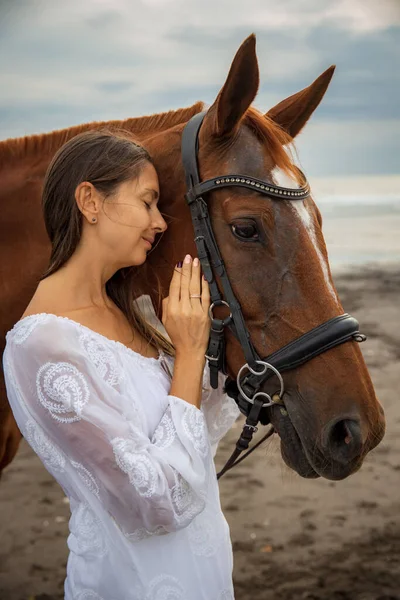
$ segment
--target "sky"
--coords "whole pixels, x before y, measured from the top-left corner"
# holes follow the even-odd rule
[[[296,141],[301,164],[309,178],[327,184],[352,179],[368,190],[372,181],[389,189],[400,173],[400,0],[206,0],[0,0],[0,140],[49,131],[95,120],[107,120],[145,115],[191,105],[199,99],[211,105],[225,80],[232,60],[242,41],[251,33],[256,33],[261,86],[254,105],[264,112],[286,97],[307,86],[332,63],[338,65],[334,77],[322,102]]]

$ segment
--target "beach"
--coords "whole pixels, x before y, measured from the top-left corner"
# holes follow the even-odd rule
[[[282,464],[277,440],[269,441],[221,481],[220,486],[225,513],[231,525],[235,559],[235,588],[237,600],[398,600],[400,596],[400,406],[399,399],[400,361],[399,303],[400,293],[400,273],[397,265],[380,265],[337,276],[336,283],[345,309],[357,318],[368,339],[361,347],[370,371],[377,394],[385,409],[387,424],[386,434],[381,444],[368,455],[361,470],[344,481],[310,480],[301,479]],[[229,433],[222,443],[218,457],[219,465],[227,458],[238,435],[238,429]]]
[[[377,394],[386,411],[387,429],[383,442],[368,455],[361,470],[344,481],[303,480],[283,465],[276,436],[266,442],[241,464],[221,479],[220,488],[223,509],[230,526],[234,552],[235,600],[400,600],[400,592],[400,240],[400,213],[380,211],[353,219],[344,219],[338,214],[329,215],[325,206],[325,231],[336,285],[345,310],[357,318],[368,340],[361,345]],[[66,539],[68,531],[69,505],[62,491],[24,441],[16,458],[4,474],[0,484],[1,536],[0,565],[0,600],[62,600],[67,554]],[[216,459],[217,467],[221,467],[232,451],[240,430],[240,419],[221,442]]]

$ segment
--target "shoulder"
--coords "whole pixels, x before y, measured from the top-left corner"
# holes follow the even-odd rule
[[[61,356],[69,355],[76,358],[83,357],[100,360],[118,353],[120,343],[112,341],[77,321],[73,320],[68,317],[47,313],[41,313],[28,316],[18,321],[6,335],[7,345],[25,352],[43,356],[50,354],[54,356]]]
[[[117,361],[117,348],[101,336],[79,323],[68,318],[52,314],[42,313],[25,317],[16,323],[6,336],[6,349],[15,359],[20,358],[30,364],[42,364],[48,362],[68,362],[83,368],[89,364],[100,369],[108,365],[115,365]]]
[[[72,338],[76,338],[77,332],[72,321],[67,318],[48,313],[38,313],[27,315],[20,319],[6,335],[7,343],[16,346],[24,346],[38,343],[39,342],[52,346],[56,346],[67,339]]]
[[[21,369],[27,373],[45,373],[47,378],[52,374],[56,374],[61,385],[73,376],[78,382],[82,377],[88,378],[92,381],[98,380],[101,385],[107,383],[117,389],[124,378],[124,371],[119,359],[117,348],[84,326],[67,318],[44,313],[25,317],[16,323],[12,330],[7,333],[7,341],[4,356],[4,361],[8,366],[13,365],[21,373]]]

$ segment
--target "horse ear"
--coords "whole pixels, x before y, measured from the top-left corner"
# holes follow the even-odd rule
[[[335,70],[335,66],[331,66],[314,81],[310,86],[287,98],[268,111],[267,116],[279,125],[293,138],[299,133],[321,101],[326,91]]]
[[[253,33],[242,43],[235,56],[225,83],[218,95],[214,103],[209,110],[209,114],[213,116],[213,120],[212,124],[213,132],[219,135],[226,135],[232,133],[238,125],[241,119],[253,101],[257,93],[259,85],[259,73],[258,64],[255,47],[256,45],[256,39]]]

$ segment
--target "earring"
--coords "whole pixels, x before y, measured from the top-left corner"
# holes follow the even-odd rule
[[[98,220],[94,217],[92,219],[93,224],[94,223]]]

